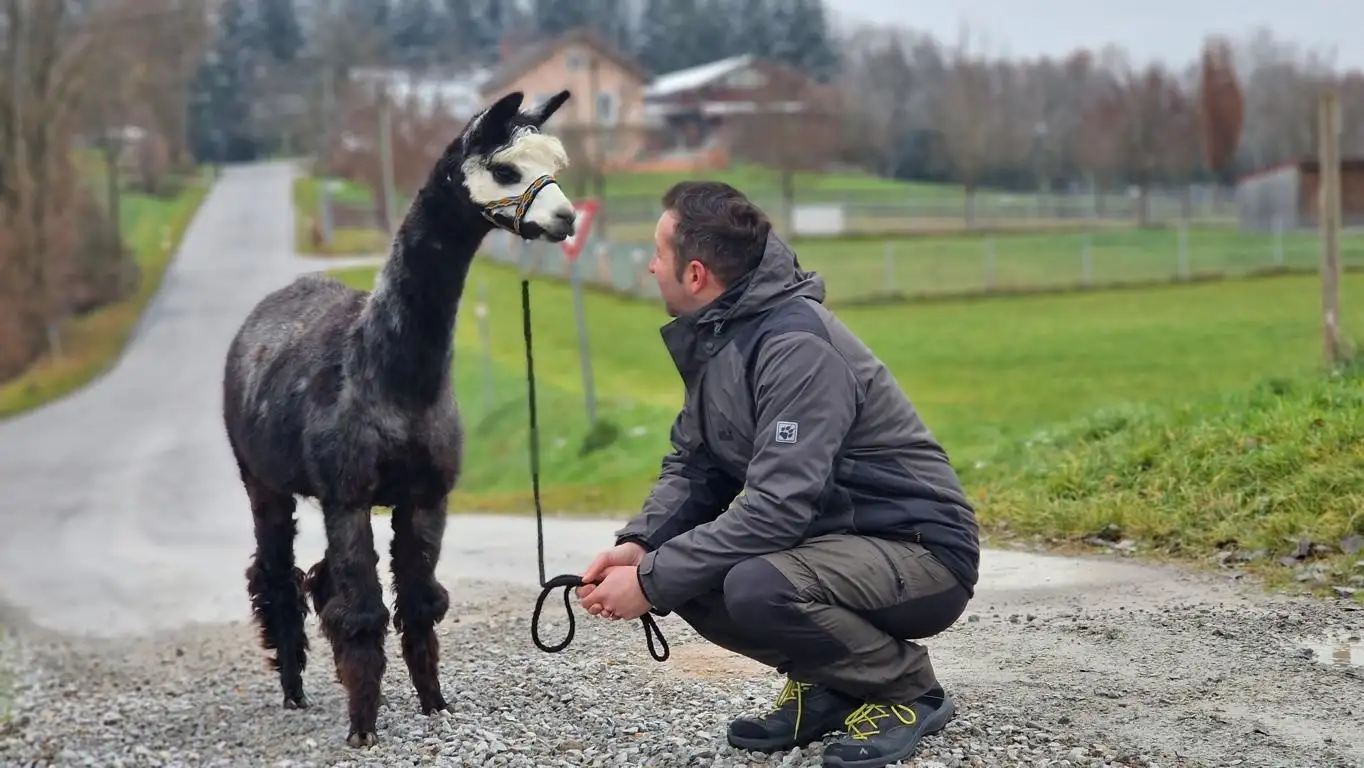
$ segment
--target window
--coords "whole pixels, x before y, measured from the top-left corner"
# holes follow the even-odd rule
[[[565,65],[567,70],[571,72],[575,71],[579,71],[584,68],[584,56],[578,52],[569,52],[565,58]]]
[[[613,124],[619,121],[617,98],[615,93],[607,91],[601,91],[597,93],[596,102],[596,121],[600,123],[609,124]]]

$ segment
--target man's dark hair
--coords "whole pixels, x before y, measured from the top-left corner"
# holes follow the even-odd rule
[[[681,280],[686,264],[693,260],[701,262],[723,285],[729,285],[758,266],[763,256],[771,224],[764,212],[731,185],[716,181],[684,181],[673,185],[662,197],[662,206],[675,215],[677,222],[672,244],[676,255],[676,277]]]

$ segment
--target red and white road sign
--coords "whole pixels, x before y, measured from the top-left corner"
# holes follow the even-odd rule
[[[561,242],[560,246],[569,261],[574,261],[579,255],[587,242],[592,223],[599,208],[599,203],[594,199],[576,200],[574,206],[576,214],[575,229],[575,234]]]

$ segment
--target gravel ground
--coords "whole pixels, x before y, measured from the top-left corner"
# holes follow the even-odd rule
[[[149,639],[72,640],[29,629],[4,642],[0,663],[16,683],[10,722],[0,726],[0,765],[231,765],[818,766],[819,746],[769,757],[732,750],[723,741],[727,718],[766,706],[782,684],[776,674],[708,645],[672,616],[659,623],[673,646],[673,658],[661,665],[647,657],[639,624],[610,623],[579,613],[578,634],[568,651],[550,656],[533,648],[527,621],[535,592],[519,586],[461,583],[450,616],[442,627],[443,683],[457,713],[429,718],[420,715],[393,638],[377,747],[362,752],[345,747],[345,702],[313,617],[308,624],[315,645],[305,683],[315,707],[303,712],[281,710],[275,678],[265,667],[248,624],[205,625]],[[1364,616],[1343,604],[1256,598],[1209,586],[1206,601],[1187,601],[1188,580],[1166,583],[1165,598],[1131,589],[1130,606],[1104,593],[1092,609],[1076,609],[1074,597],[979,599],[966,619],[933,643],[939,675],[959,699],[960,713],[944,732],[925,740],[912,766],[1079,766],[1126,765],[1361,766],[1364,758],[1364,676],[1358,668],[1331,668],[1292,648],[1288,640],[1304,632],[1359,633]],[[563,636],[562,616],[551,611],[546,616],[546,639]]]

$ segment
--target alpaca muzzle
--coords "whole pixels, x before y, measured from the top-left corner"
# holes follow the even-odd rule
[[[537,178],[520,194],[499,199],[487,203],[482,210],[482,215],[497,227],[510,231],[519,236],[524,237],[522,230],[525,218],[533,202],[540,192],[556,182],[552,176],[546,175]],[[503,209],[514,207],[514,211],[510,216],[510,226],[497,219],[497,213]]]

